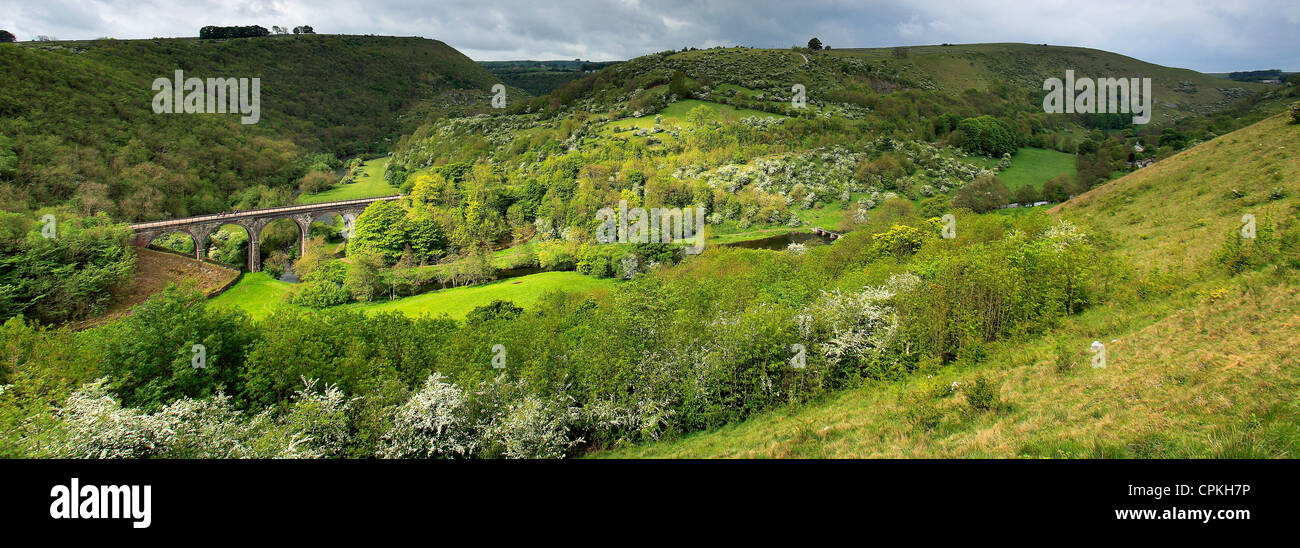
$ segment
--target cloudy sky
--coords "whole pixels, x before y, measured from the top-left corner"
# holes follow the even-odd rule
[[[1207,72],[1275,68],[1300,72],[1300,0],[1123,1],[1119,0],[934,0],[917,2],[857,0],[319,0],[0,0],[0,26],[24,41],[44,34],[61,39],[132,38],[195,36],[202,25],[311,25],[320,33],[420,36],[442,40],[476,60],[559,59],[621,60],[651,52],[688,46],[741,45],[786,48],[814,36],[833,47],[873,47],[938,43],[1019,42],[1085,46],[1117,52],[1151,62]]]

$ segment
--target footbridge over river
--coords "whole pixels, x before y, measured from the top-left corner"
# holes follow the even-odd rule
[[[311,223],[317,218],[338,215],[342,217],[348,229],[366,207],[375,202],[400,200],[403,196],[396,195],[382,197],[297,205],[246,211],[240,211],[134,224],[130,226],[137,246],[146,247],[156,238],[165,234],[177,232],[189,234],[195,243],[195,257],[200,260],[204,259],[210,235],[222,225],[232,224],[243,227],[249,234],[249,254],[248,265],[251,272],[260,272],[260,235],[263,228],[272,221],[284,218],[292,218],[299,227],[300,256],[305,252]]]

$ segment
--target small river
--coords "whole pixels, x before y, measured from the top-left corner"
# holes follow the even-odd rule
[[[808,232],[790,232],[765,238],[720,244],[724,247],[737,247],[751,249],[784,250],[792,243],[808,244],[823,243],[829,243],[830,239]]]

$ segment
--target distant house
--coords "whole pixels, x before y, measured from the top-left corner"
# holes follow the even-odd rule
[[[1260,80],[1260,83],[1267,84],[1282,84],[1281,80],[1277,79],[1268,79],[1266,80]]]
[[[1144,147],[1139,143],[1141,142],[1136,142],[1133,148],[1135,153],[1141,153],[1145,151]]]

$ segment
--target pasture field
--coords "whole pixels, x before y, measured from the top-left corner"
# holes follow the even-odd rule
[[[462,319],[473,309],[490,303],[495,300],[509,301],[528,310],[545,293],[553,291],[580,292],[611,287],[618,282],[610,279],[600,279],[573,272],[546,272],[502,280],[480,285],[444,289],[395,300],[353,304],[347,306],[370,313],[389,312],[399,312],[411,317],[447,315],[455,319]]]
[[[362,166],[362,172],[353,183],[341,184],[329,190],[311,195],[304,194],[299,196],[296,201],[299,205],[394,195],[400,193],[397,189],[388,184],[383,175],[390,158],[385,157],[365,161]]]
[[[610,279],[599,279],[573,272],[546,272],[502,280],[481,285],[460,287],[438,290],[393,300],[383,300],[345,305],[350,308],[371,313],[396,311],[412,317],[446,314],[454,319],[461,319],[476,307],[488,304],[495,300],[507,300],[528,310],[544,293],[552,291],[580,292],[614,286],[617,282]],[[214,306],[241,308],[255,320],[264,318],[277,306],[294,306],[283,302],[284,297],[295,285],[273,279],[264,273],[246,273],[238,283],[209,301]]]
[[[210,299],[209,303],[216,306],[238,308],[243,310],[256,320],[266,316],[273,308],[283,305],[283,296],[289,291],[293,284],[275,279],[263,272],[245,273],[241,279],[236,284],[220,294]]]
[[[997,175],[1003,181],[1009,190],[1013,191],[1023,186],[1032,186],[1040,190],[1044,182],[1058,175],[1066,175],[1073,178],[1076,174],[1075,155],[1052,150],[1027,147],[1022,147],[1011,158],[1011,166]]]

